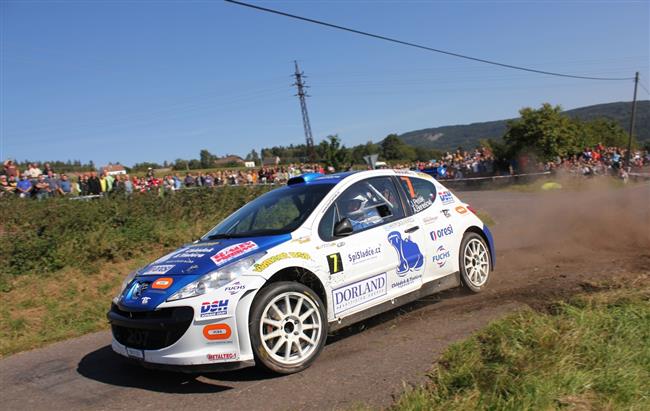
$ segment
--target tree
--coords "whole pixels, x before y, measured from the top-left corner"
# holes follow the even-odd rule
[[[316,149],[317,152],[327,165],[332,167],[337,171],[341,170],[349,158],[348,151],[345,146],[341,146],[341,141],[338,135],[330,135],[324,140],[320,142]]]
[[[628,138],[628,134],[619,124],[612,120],[604,118],[600,118],[586,122],[579,122],[579,131],[577,145],[578,150],[587,146],[592,147],[598,144],[602,144],[605,146],[610,146],[623,147],[627,146]]]
[[[247,161],[252,161],[256,163],[254,164],[258,164],[260,159],[260,158],[256,150],[254,149],[253,148],[249,154],[248,153],[245,159]]]
[[[207,149],[202,149],[200,152],[200,167],[196,167],[198,168],[202,168],[204,169],[213,167],[215,156],[210,153]]]
[[[575,152],[580,128],[577,122],[562,114],[560,105],[554,107],[545,102],[540,109],[524,108],[519,111],[521,118],[508,121],[507,130],[504,136],[504,141],[510,153],[515,156],[526,154],[532,154],[542,160],[549,161],[558,156],[565,157]]]
[[[384,159],[389,160],[402,160],[413,161],[416,157],[416,153],[414,148],[406,144],[395,134],[390,134],[381,142],[381,153]]]

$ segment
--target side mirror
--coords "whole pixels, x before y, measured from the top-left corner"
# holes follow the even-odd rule
[[[336,223],[335,227],[334,228],[334,236],[337,237],[345,236],[350,234],[354,231],[353,230],[352,224],[348,218],[343,218],[343,219]]]

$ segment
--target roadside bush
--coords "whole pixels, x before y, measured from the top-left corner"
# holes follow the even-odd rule
[[[0,200],[0,288],[6,290],[12,277],[30,273],[46,275],[66,267],[72,267],[91,272],[102,262],[119,261],[136,257],[153,250],[171,248],[196,239],[232,212],[254,198],[270,190],[270,187],[256,186],[252,187],[225,187],[217,189],[202,189],[183,191],[162,197],[154,195],[135,195],[129,198],[112,198],[89,201],[72,201],[68,199],[55,198],[44,201],[27,201],[23,199],[12,198]]]

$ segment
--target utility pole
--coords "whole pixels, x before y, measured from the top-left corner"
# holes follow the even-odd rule
[[[306,97],[310,97],[305,92],[305,88],[309,88],[304,83],[305,74],[299,70],[298,62],[294,60],[295,70],[294,76],[296,81],[293,85],[297,87],[297,96],[299,97],[302,115],[305,136],[307,149],[310,160],[314,160],[315,158],[313,138],[310,124],[306,102]]]
[[[636,72],[635,77],[635,82],[633,99],[631,117],[631,121],[630,125],[628,143],[626,155],[626,164],[627,172],[629,173],[631,168],[630,163],[631,150],[632,138],[634,130],[635,124],[635,117],[637,97],[637,90],[639,78],[639,72]]]

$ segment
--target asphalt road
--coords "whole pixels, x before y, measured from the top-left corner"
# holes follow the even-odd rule
[[[9,357],[0,361],[0,407],[5,410],[74,409],[251,409],[340,409],[363,403],[379,407],[389,405],[406,385],[421,382],[439,354],[451,343],[466,337],[492,320],[526,305],[536,307],[571,293],[590,291],[592,282],[619,277],[633,277],[650,271],[650,184],[617,190],[595,190],[570,194],[563,192],[536,194],[505,192],[478,192],[460,193],[461,198],[492,216],[496,222],[493,231],[497,245],[497,267],[487,291],[473,296],[461,290],[453,290],[429,297],[343,330],[331,338],[319,359],[307,370],[299,374],[279,377],[251,369],[225,373],[189,375],[146,370],[124,361],[110,350],[110,333],[99,332]]]

